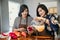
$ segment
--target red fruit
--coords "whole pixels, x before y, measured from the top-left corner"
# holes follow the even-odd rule
[[[33,30],[32,27],[28,27],[28,30],[31,31]]]
[[[9,33],[9,36],[14,39],[18,38],[16,37],[18,36],[14,33],[13,32]]]
[[[22,32],[21,35],[25,37],[26,37],[26,33],[24,32]]]
[[[7,34],[3,33],[2,34],[3,36],[7,36]]]

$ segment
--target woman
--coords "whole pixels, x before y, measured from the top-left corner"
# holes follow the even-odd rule
[[[37,17],[36,18],[34,18],[34,20],[31,22],[31,24],[36,29],[38,30],[37,35],[40,35],[41,33],[40,32],[42,32],[45,29],[45,24],[48,24],[49,25],[49,20],[46,18],[48,11],[47,7],[43,4],[38,5],[36,12],[37,12]],[[41,30],[39,28],[41,28]],[[40,27],[37,27],[40,26]],[[43,26],[41,27],[41,26]],[[44,27],[42,28],[42,27]],[[33,34],[34,34],[34,33]],[[43,35],[43,34],[42,35]]]
[[[17,16],[14,22],[13,31],[17,31],[24,32],[22,31],[27,32],[27,26],[30,25],[30,24],[32,20],[32,18],[29,14],[29,10],[27,6],[27,5],[24,4],[20,6],[20,10],[18,16],[18,18]]]
[[[47,32],[52,35],[52,29],[54,31],[54,35],[57,36],[56,30],[57,32],[58,28],[57,20],[53,19],[55,20],[51,20],[52,18],[52,17],[56,18],[54,16],[50,15],[52,16],[51,18],[48,14],[48,10],[47,7],[43,4],[39,4],[36,11],[37,11],[37,17],[33,20],[31,24],[33,24],[31,25],[36,29],[37,27],[34,27],[34,26],[38,25],[41,26],[39,25],[44,24],[45,28],[46,32]],[[39,30],[38,31],[39,28],[41,28],[41,27],[39,27],[38,28],[38,29],[37,28],[38,32],[38,35],[40,35],[40,34]],[[44,35],[44,34],[45,33],[41,34]],[[43,26],[42,29],[43,28],[44,28]],[[49,29],[49,30],[48,31],[48,29]],[[34,34],[34,33],[33,32],[33,34]]]

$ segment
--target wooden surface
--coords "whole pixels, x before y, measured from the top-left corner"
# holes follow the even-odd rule
[[[34,36],[34,39],[41,40],[53,40],[53,37],[49,36]]]
[[[7,40],[7,38],[0,38],[0,40]]]
[[[31,37],[26,37],[28,38],[21,37],[17,39],[10,39],[13,40],[37,40],[35,39],[40,40],[52,40],[54,39],[50,36],[33,36]]]

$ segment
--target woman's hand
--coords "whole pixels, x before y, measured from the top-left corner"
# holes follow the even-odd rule
[[[19,31],[22,32],[20,31],[25,31],[25,28],[20,28],[12,30],[15,31]]]
[[[43,20],[44,22],[46,18],[41,17],[37,17],[33,19],[37,21]]]
[[[48,19],[46,19],[45,22],[46,23],[49,25],[50,25],[50,23]]]
[[[58,24],[58,21],[56,20],[50,21],[54,24]]]
[[[31,35],[34,31],[33,32],[33,27],[32,26],[28,26],[27,29],[29,35]]]
[[[37,21],[41,20],[41,17],[38,17],[34,18],[35,21]]]

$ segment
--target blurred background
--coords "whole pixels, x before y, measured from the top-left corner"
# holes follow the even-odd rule
[[[12,29],[14,22],[15,18],[18,16],[19,10],[21,4],[26,4],[29,8],[29,13],[33,18],[36,17],[36,10],[37,6],[39,3],[44,4],[46,5],[49,11],[49,14],[53,14],[51,13],[56,14],[59,16],[58,20],[60,23],[60,0],[0,0],[0,33],[3,32],[10,32]],[[60,36],[60,32],[59,30],[59,34]]]

